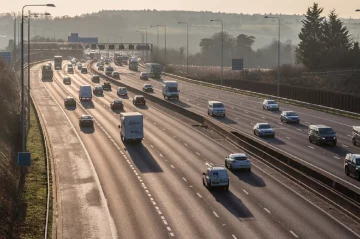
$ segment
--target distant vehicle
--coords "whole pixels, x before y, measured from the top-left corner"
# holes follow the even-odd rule
[[[120,66],[124,65],[122,63],[123,61],[123,57],[121,56],[116,56],[115,60],[115,64],[119,66]]]
[[[120,73],[117,71],[113,71],[111,74],[112,77],[116,79],[120,79]]]
[[[160,79],[161,78],[162,66],[160,64],[156,63],[146,63],[146,71],[149,75],[149,77],[157,79]]]
[[[98,71],[104,71],[104,66],[103,65],[99,65],[98,67]]]
[[[81,63],[86,63],[86,60],[85,59],[81,59]]]
[[[263,109],[268,110],[274,110],[278,111],[279,110],[279,106],[277,102],[275,100],[271,100],[265,99],[263,103]]]
[[[101,65],[103,65],[105,64],[101,61],[97,62],[96,65],[97,67]]]
[[[120,123],[119,128],[121,129],[120,132],[120,136],[123,142],[134,141],[137,143],[141,142],[144,136],[143,129],[143,116],[141,113],[135,112],[128,112],[124,113],[120,113]]]
[[[240,169],[244,169],[248,171],[251,171],[251,163],[250,161],[244,153],[233,153],[235,154],[231,154],[225,157],[225,165],[228,169],[233,170]]]
[[[42,66],[42,80],[52,79],[53,77],[53,69],[52,69],[50,64],[46,64]]]
[[[358,146],[360,142],[360,126],[353,126],[352,135],[352,141],[353,145]]]
[[[208,115],[215,116],[221,116],[226,117],[225,106],[222,102],[218,101],[208,101]]]
[[[94,86],[93,90],[93,94],[96,95],[102,95],[103,94],[103,90],[102,86]]]
[[[130,59],[129,57],[128,66],[129,64],[129,69],[133,71],[138,71],[138,62],[137,58],[133,57],[131,57]]]
[[[86,74],[87,74],[87,68],[82,68],[81,71],[81,73]]]
[[[70,96],[67,96],[64,100],[64,106],[67,107],[76,106],[76,102],[74,98]]]
[[[352,175],[356,178],[355,179],[360,181],[360,154],[355,154],[347,153],[345,159],[344,164],[345,174],[349,176]]]
[[[109,65],[109,60],[105,59],[107,60],[104,61],[105,65]]]
[[[99,83],[100,81],[100,76],[98,75],[94,75],[91,77],[91,81],[95,83]]]
[[[135,95],[133,99],[133,104],[135,105],[139,104],[146,105],[146,101],[143,95]]]
[[[66,84],[71,84],[71,78],[67,76],[68,77],[64,77],[63,79],[63,83]]]
[[[202,177],[203,185],[206,187],[210,190],[211,190],[216,187],[221,187],[225,189],[227,192],[229,189],[230,183],[230,179],[228,175],[227,170],[223,167],[219,167],[213,166],[215,167],[211,167],[207,168],[206,172],[203,173],[203,179]]]
[[[61,71],[62,67],[62,56],[54,56],[54,66],[55,70],[58,69],[60,69]]]
[[[144,84],[143,87],[143,91],[146,92],[154,92],[153,86],[150,84]]]
[[[127,96],[128,94],[126,87],[119,87],[117,90],[117,95],[120,96]]]
[[[275,132],[271,125],[267,123],[258,123],[254,126],[253,131],[255,136],[256,135],[261,137],[265,136],[263,137],[269,136],[273,138],[275,137]]]
[[[74,74],[74,70],[72,66],[73,65],[69,66],[68,66],[67,70],[68,74]]]
[[[148,80],[148,78],[149,74],[146,72],[141,72],[140,75],[140,79],[144,80]]]
[[[92,93],[91,86],[89,85],[82,85],[80,86],[79,95],[79,99],[82,100],[92,100]]]
[[[162,92],[164,99],[174,99],[179,100],[179,94],[180,90],[178,89],[178,85],[177,81],[163,81],[162,88]]]
[[[123,110],[123,102],[119,99],[115,100],[113,100],[110,105],[110,108],[113,110]]]
[[[108,82],[104,82],[102,85],[103,90],[111,90],[111,84]]]
[[[82,67],[84,67],[80,64],[78,64],[77,67],[78,70],[82,70]]]
[[[319,145],[324,144],[330,144],[334,146],[336,146],[337,142],[336,132],[330,127],[329,126],[321,125],[309,125],[308,134],[308,136],[309,142],[319,144]]]
[[[93,117],[89,115],[82,115],[79,119],[79,125],[80,129],[82,127],[94,127],[93,121]]]
[[[113,67],[109,66],[108,65],[105,69],[105,74],[107,75],[111,75],[114,70]]]
[[[296,112],[292,111],[282,111],[280,118],[281,122],[290,123],[294,123],[299,124],[300,120],[299,117]]]

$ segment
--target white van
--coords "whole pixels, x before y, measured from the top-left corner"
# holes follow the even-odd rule
[[[90,85],[82,85],[80,86],[79,95],[79,100],[92,100],[92,90]]]
[[[226,113],[225,112],[225,107],[223,103],[219,101],[208,101],[208,115],[215,116],[221,116],[225,117]]]
[[[162,89],[162,93],[164,97],[164,99],[174,99],[179,100],[179,94],[180,90],[178,89],[178,85],[177,81],[163,81]]]

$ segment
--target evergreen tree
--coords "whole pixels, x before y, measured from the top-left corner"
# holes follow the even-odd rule
[[[303,26],[299,34],[300,42],[296,50],[296,54],[297,62],[303,64],[307,67],[311,69],[317,69],[321,67],[321,62],[322,58],[321,55],[324,47],[322,43],[322,29],[324,18],[320,16],[323,11],[323,8],[319,8],[318,4],[314,2],[314,6],[308,8],[305,18],[302,22]]]

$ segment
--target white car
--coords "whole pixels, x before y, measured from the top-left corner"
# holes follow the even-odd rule
[[[277,111],[279,110],[279,106],[277,102],[275,100],[271,100],[265,99],[263,103],[263,109],[268,110],[273,110]]]
[[[203,185],[207,187],[210,190],[215,187],[223,187],[227,192],[229,189],[230,182],[229,181],[230,179],[228,175],[227,170],[223,167],[214,167],[216,166],[207,168],[206,172],[203,173]]]
[[[275,132],[271,125],[267,123],[258,123],[254,126],[253,131],[254,129],[254,135],[261,136],[259,137],[265,136],[269,136],[274,138],[275,136]]]
[[[226,168],[231,169],[229,170],[244,169],[248,171],[251,171],[251,163],[250,161],[244,153],[233,153],[235,154],[231,154],[225,157],[225,164]]]
[[[225,111],[225,107],[223,103],[219,101],[208,101],[208,115],[215,116],[221,116],[225,117],[226,113]]]

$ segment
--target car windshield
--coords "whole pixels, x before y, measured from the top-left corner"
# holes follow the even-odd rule
[[[152,88],[152,86],[150,85],[146,85],[143,87],[148,88]]]
[[[214,103],[213,106],[213,108],[224,108],[224,104],[220,103]]]
[[[360,166],[360,158],[356,158],[355,161],[356,165],[359,166]]]
[[[107,67],[106,70],[111,71],[113,71],[113,68],[111,67]]]
[[[269,129],[272,127],[270,125],[266,124],[262,125],[259,125],[259,128],[262,129]]]
[[[268,100],[267,103],[270,104],[277,104],[276,101],[270,100]]]
[[[331,128],[320,128],[319,131],[320,134],[334,134],[334,130]]]
[[[228,177],[227,176],[227,174],[225,170],[219,170],[217,171],[213,171],[212,173],[213,177],[222,178]]]
[[[231,158],[235,159],[233,160],[242,161],[247,160],[247,157],[241,156],[236,156]]]
[[[177,87],[168,87],[168,92],[178,92],[178,91]]]
[[[136,100],[144,100],[144,97],[142,96],[136,96]]]
[[[149,74],[147,73],[142,73],[143,76],[147,76]]]
[[[289,116],[299,116],[294,112],[287,112],[286,115]]]

